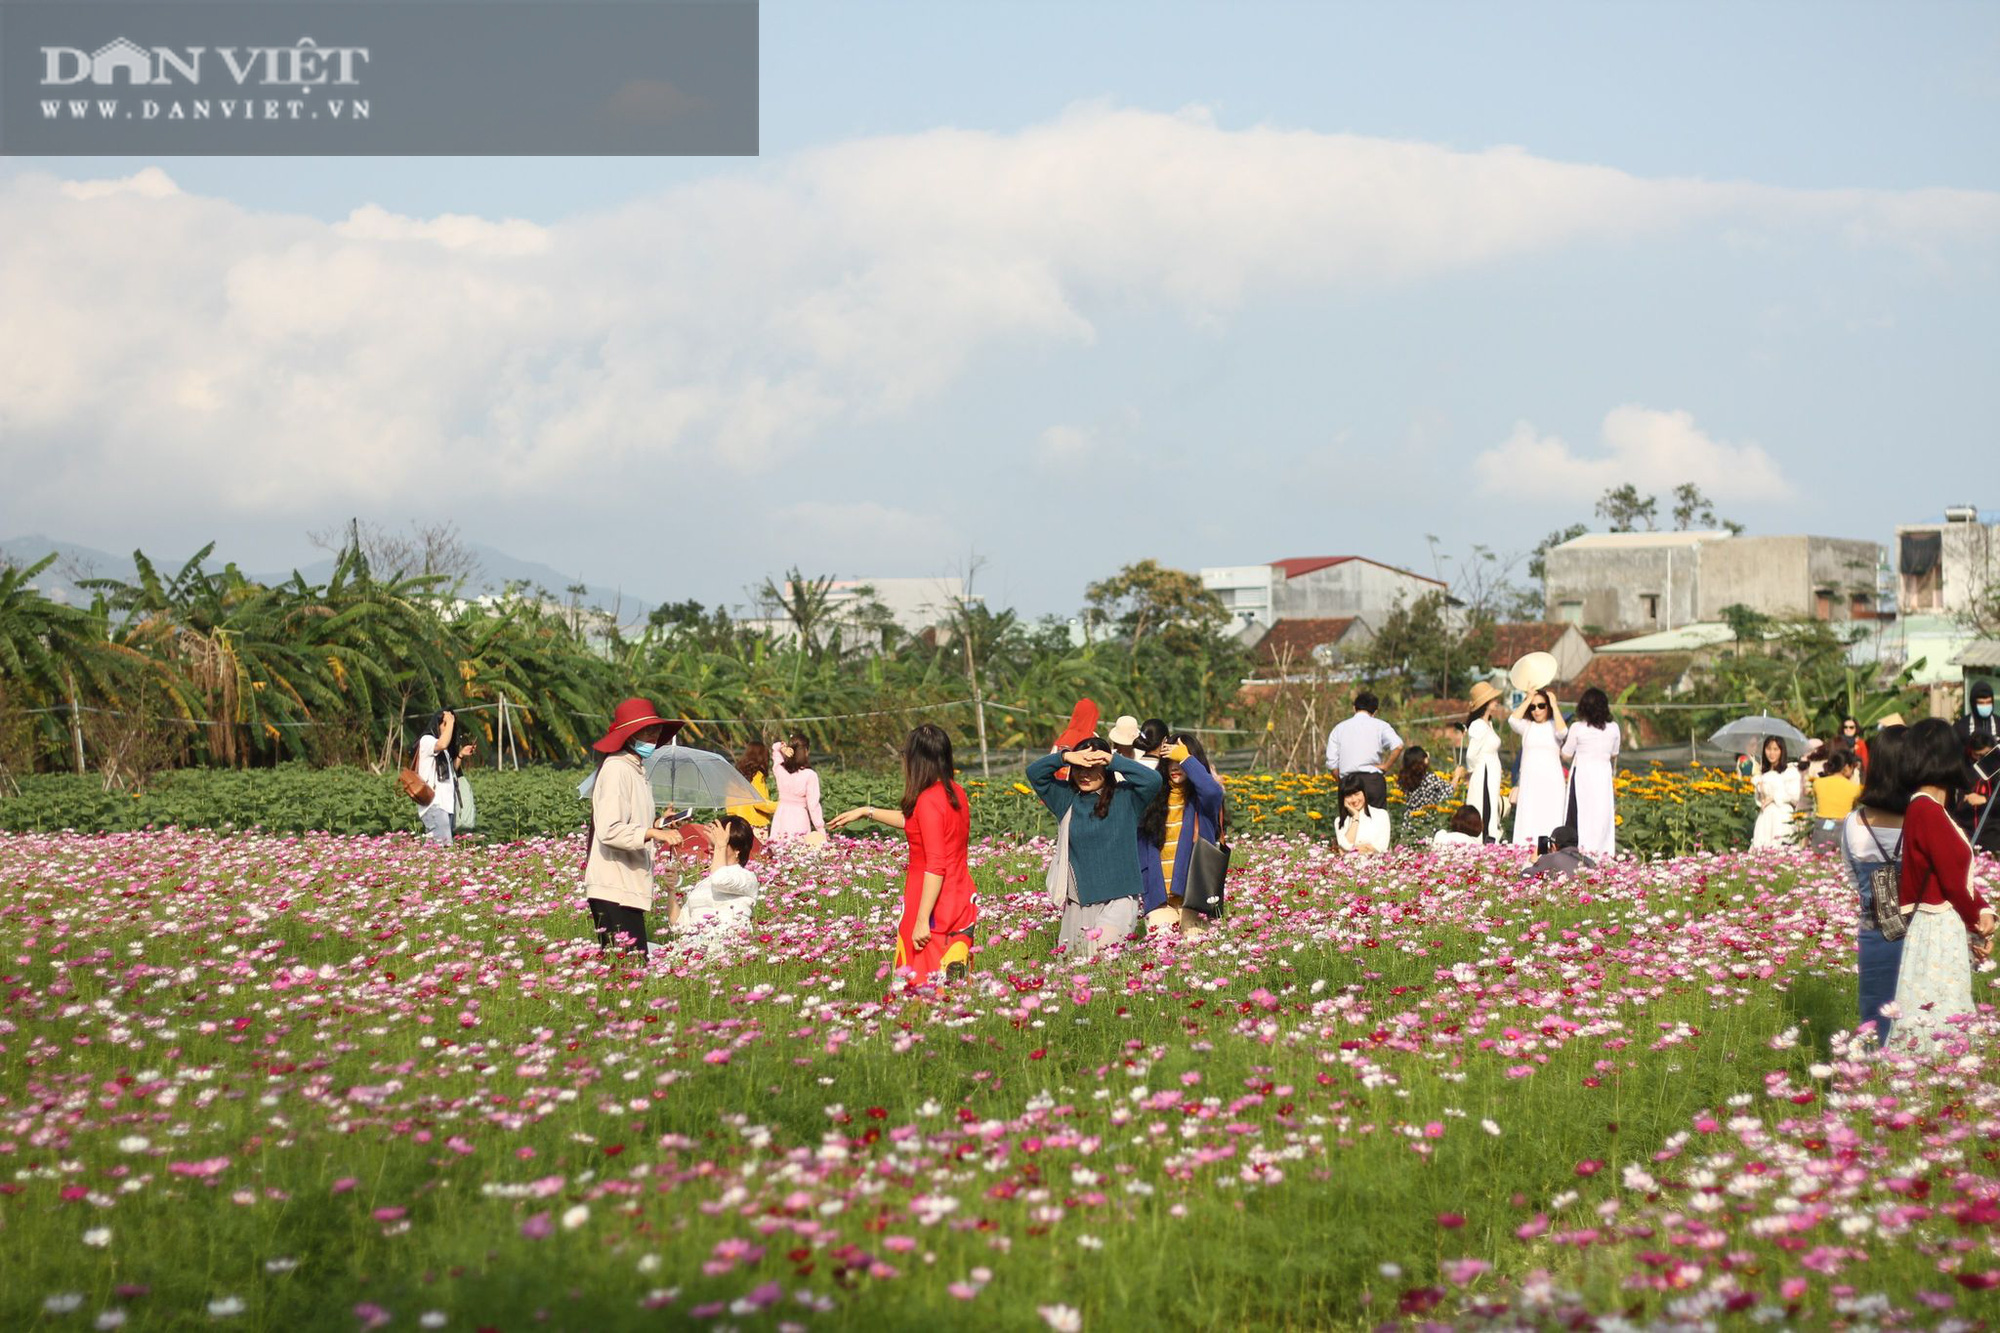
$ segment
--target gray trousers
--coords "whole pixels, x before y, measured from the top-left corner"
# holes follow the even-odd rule
[[[427,808],[420,812],[420,818],[424,828],[426,838],[440,845],[449,846],[452,840],[454,831],[454,820],[451,812],[435,808]]]
[[[1087,960],[1094,957],[1100,948],[1126,942],[1137,930],[1140,901],[1138,897],[1125,897],[1098,904],[1083,905],[1072,895],[1064,906],[1057,945],[1071,958]]]

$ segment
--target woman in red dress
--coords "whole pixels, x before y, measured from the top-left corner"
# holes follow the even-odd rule
[[[834,830],[864,818],[905,830],[909,853],[904,892],[904,906],[896,941],[896,966],[910,975],[912,985],[922,984],[941,969],[949,982],[963,979],[969,967],[977,912],[976,893],[968,864],[969,800],[954,778],[953,751],[948,733],[934,724],[923,724],[910,733],[903,755],[905,789],[899,810],[864,806],[842,813],[827,823]]]

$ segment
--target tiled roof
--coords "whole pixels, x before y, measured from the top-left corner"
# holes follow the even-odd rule
[[[1575,695],[1591,687],[1602,689],[1614,703],[1625,690],[1634,686],[1672,686],[1687,672],[1691,659],[1687,654],[1636,654],[1610,655],[1600,654],[1594,658],[1568,687],[1568,694]]]
[[[1298,577],[1353,560],[1353,556],[1313,557],[1283,559],[1272,562],[1273,567],[1282,571],[1287,579]]]
[[[1297,578],[1323,569],[1358,560],[1423,582],[1435,584],[1441,588],[1446,586],[1442,581],[1365,557],[1348,555],[1333,557],[1299,557],[1282,559],[1271,562],[1271,567],[1280,570],[1287,579]]]
[[[1495,667],[1507,667],[1524,655],[1534,652],[1551,652],[1570,626],[1560,623],[1534,622],[1513,622],[1494,624],[1494,647],[1490,662]]]
[[[1313,649],[1338,640],[1356,621],[1356,617],[1340,618],[1288,618],[1279,620],[1259,644],[1257,650],[1258,660],[1268,663],[1279,663],[1287,660],[1298,661],[1310,658]]]

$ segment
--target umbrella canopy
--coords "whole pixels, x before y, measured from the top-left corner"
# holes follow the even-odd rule
[[[757,803],[764,799],[727,757],[705,750],[669,744],[660,746],[643,763],[658,806],[671,806],[678,810],[720,810],[729,806]]]
[[[653,790],[656,806],[671,806],[680,811],[720,810],[729,806],[758,803],[765,800],[726,757],[705,750],[670,744],[659,746],[642,764]],[[594,787],[595,773],[579,784],[578,798],[588,799]]]
[[[1803,747],[1809,738],[1783,719],[1764,715],[1755,715],[1737,719],[1720,728],[1710,739],[1711,744],[1724,749],[1741,748],[1741,742],[1760,742],[1765,738],[1776,737],[1784,741],[1788,747]]]

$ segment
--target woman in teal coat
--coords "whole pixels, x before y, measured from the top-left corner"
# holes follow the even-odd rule
[[[1160,773],[1115,753],[1107,741],[1093,737],[1066,753],[1045,755],[1028,766],[1026,777],[1036,793],[1059,822],[1059,846],[1065,849],[1065,864],[1052,867],[1052,873],[1068,877],[1058,947],[1080,957],[1093,957],[1099,945],[1129,938],[1136,932],[1143,881],[1135,851],[1140,817],[1163,786]],[[1058,769],[1069,767],[1068,781],[1057,779]]]

